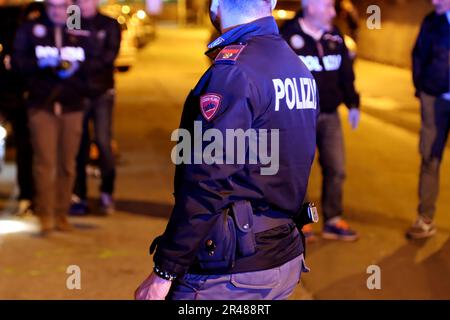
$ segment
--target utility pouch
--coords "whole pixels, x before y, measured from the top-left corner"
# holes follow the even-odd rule
[[[232,208],[236,229],[237,245],[237,253],[239,257],[245,257],[253,255],[256,251],[256,244],[254,228],[254,218],[253,209],[249,201],[240,201],[233,203]]]
[[[236,228],[233,219],[230,215],[230,210],[226,209],[221,215],[201,245],[197,257],[198,262],[201,268],[206,271],[226,271],[234,267],[236,247]]]

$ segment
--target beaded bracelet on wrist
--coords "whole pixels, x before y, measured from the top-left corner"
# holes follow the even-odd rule
[[[176,279],[176,275],[174,274],[172,274],[166,271],[162,270],[156,266],[154,266],[154,270],[155,274],[156,274],[160,277],[166,280],[171,281],[175,280]]]

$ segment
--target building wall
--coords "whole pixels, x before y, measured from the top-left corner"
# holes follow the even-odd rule
[[[380,62],[407,68],[411,67],[411,52],[418,34],[421,22],[426,15],[433,10],[430,0],[354,0],[353,2],[357,7],[360,13],[360,26],[358,40],[358,53],[360,57],[374,61]],[[366,8],[371,5],[378,5],[381,10],[381,30],[371,30],[367,28],[366,22],[369,15]]]

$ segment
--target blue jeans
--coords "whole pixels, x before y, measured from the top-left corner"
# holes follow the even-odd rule
[[[323,180],[322,185],[322,197],[321,195],[322,208],[325,222],[335,217],[342,215],[343,207],[343,186],[346,174],[345,171],[345,160],[344,141],[341,123],[338,112],[332,113],[320,113],[317,125],[317,144],[319,155],[319,162],[322,169]]]
[[[111,146],[112,136],[113,112],[115,96],[114,90],[112,89],[102,95],[90,99],[85,113],[83,125],[83,134],[79,152],[77,158],[77,176],[74,191],[75,194],[82,199],[87,199],[87,187],[86,166],[89,160],[90,141],[89,124],[92,119],[93,123],[95,137],[95,142],[99,151],[99,165],[101,173],[101,181],[100,191],[109,194],[113,194],[114,190],[114,185],[116,173],[115,168],[115,160]]]
[[[176,281],[172,290],[169,295],[169,300],[286,300],[293,291],[300,280],[301,272],[305,272],[309,271],[306,267],[303,254],[279,267],[266,270],[223,275],[205,275],[187,274],[182,278]]]

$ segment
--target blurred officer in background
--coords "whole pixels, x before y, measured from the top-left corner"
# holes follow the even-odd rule
[[[77,159],[77,175],[70,213],[76,215],[82,215],[88,213],[87,198],[87,187],[86,166],[89,159],[90,143],[89,124],[92,119],[95,135],[95,142],[99,151],[99,163],[101,174],[100,198],[102,211],[109,214],[114,211],[113,193],[116,173],[115,168],[115,161],[111,145],[113,127],[113,110],[115,98],[114,79],[114,62],[119,52],[121,37],[120,25],[116,20],[99,13],[97,7],[100,0],[77,0],[76,4],[80,7],[82,18],[81,24],[82,30],[81,34],[85,37],[86,62],[84,66],[87,72],[88,104],[84,119],[82,140]]]
[[[422,126],[420,136],[420,152],[422,159],[420,172],[418,217],[415,222],[407,232],[407,237],[415,239],[433,236],[437,232],[433,221],[436,209],[436,202],[439,190],[439,170],[450,127],[450,0],[432,0],[435,10],[424,19],[413,53],[413,78],[416,91],[416,96],[420,98]]]
[[[291,47],[312,73],[317,82],[320,98],[320,106],[321,112],[318,120],[317,145],[319,153],[319,162],[322,168],[323,179],[322,192],[322,209],[324,217],[324,225],[322,236],[327,239],[350,241],[358,240],[358,233],[349,228],[348,224],[342,219],[343,207],[343,185],[345,177],[344,142],[340,118],[337,109],[343,101],[349,109],[349,123],[354,130],[358,127],[360,118],[359,103],[359,96],[355,90],[354,83],[355,79],[351,60],[342,35],[332,23],[336,15],[334,0],[302,0],[303,16],[295,18],[284,25],[280,32]],[[309,224],[303,230],[308,240],[312,240],[315,236]]]
[[[68,0],[45,0],[46,15],[36,20],[25,23],[17,32],[14,44],[13,65],[21,74],[26,81],[25,87],[26,91],[29,122],[33,151],[33,172],[36,189],[35,202],[35,212],[40,217],[42,235],[46,235],[55,228],[61,231],[69,231],[71,227],[67,219],[75,173],[75,161],[81,137],[83,113],[84,109],[85,79],[80,67],[85,58],[85,54],[82,44],[82,40],[66,28],[68,6],[72,3]]]
[[[14,7],[7,7],[0,11],[0,125],[3,125],[1,117],[4,117],[11,125],[14,144],[16,152],[15,156],[15,160],[17,168],[18,204],[15,214],[21,216],[32,212],[32,201],[34,192],[32,170],[32,150],[28,125],[27,109],[24,104],[23,93],[23,80],[16,71],[12,69],[11,58],[15,33],[22,21],[21,16],[27,14],[28,6],[23,13]]]
[[[214,59],[213,65],[204,75],[186,100],[180,127],[192,134],[198,122],[211,133],[226,135],[226,131],[258,129],[267,132],[279,131],[279,137],[268,145],[274,154],[279,145],[279,169],[269,175],[261,174],[262,164],[235,164],[229,164],[228,157],[235,157],[224,148],[219,151],[227,160],[227,164],[182,164],[177,167],[175,177],[175,205],[165,233],[157,242],[154,271],[136,292],[136,299],[164,299],[172,288],[169,299],[285,299],[291,294],[299,280],[301,272],[307,270],[304,264],[304,244],[295,222],[302,207],[315,150],[316,132],[316,120],[319,112],[316,84],[311,74],[280,36],[275,20],[271,15],[276,0],[214,0],[211,4],[211,21],[223,34],[209,45],[208,55]],[[252,152],[246,147],[245,154]]]

